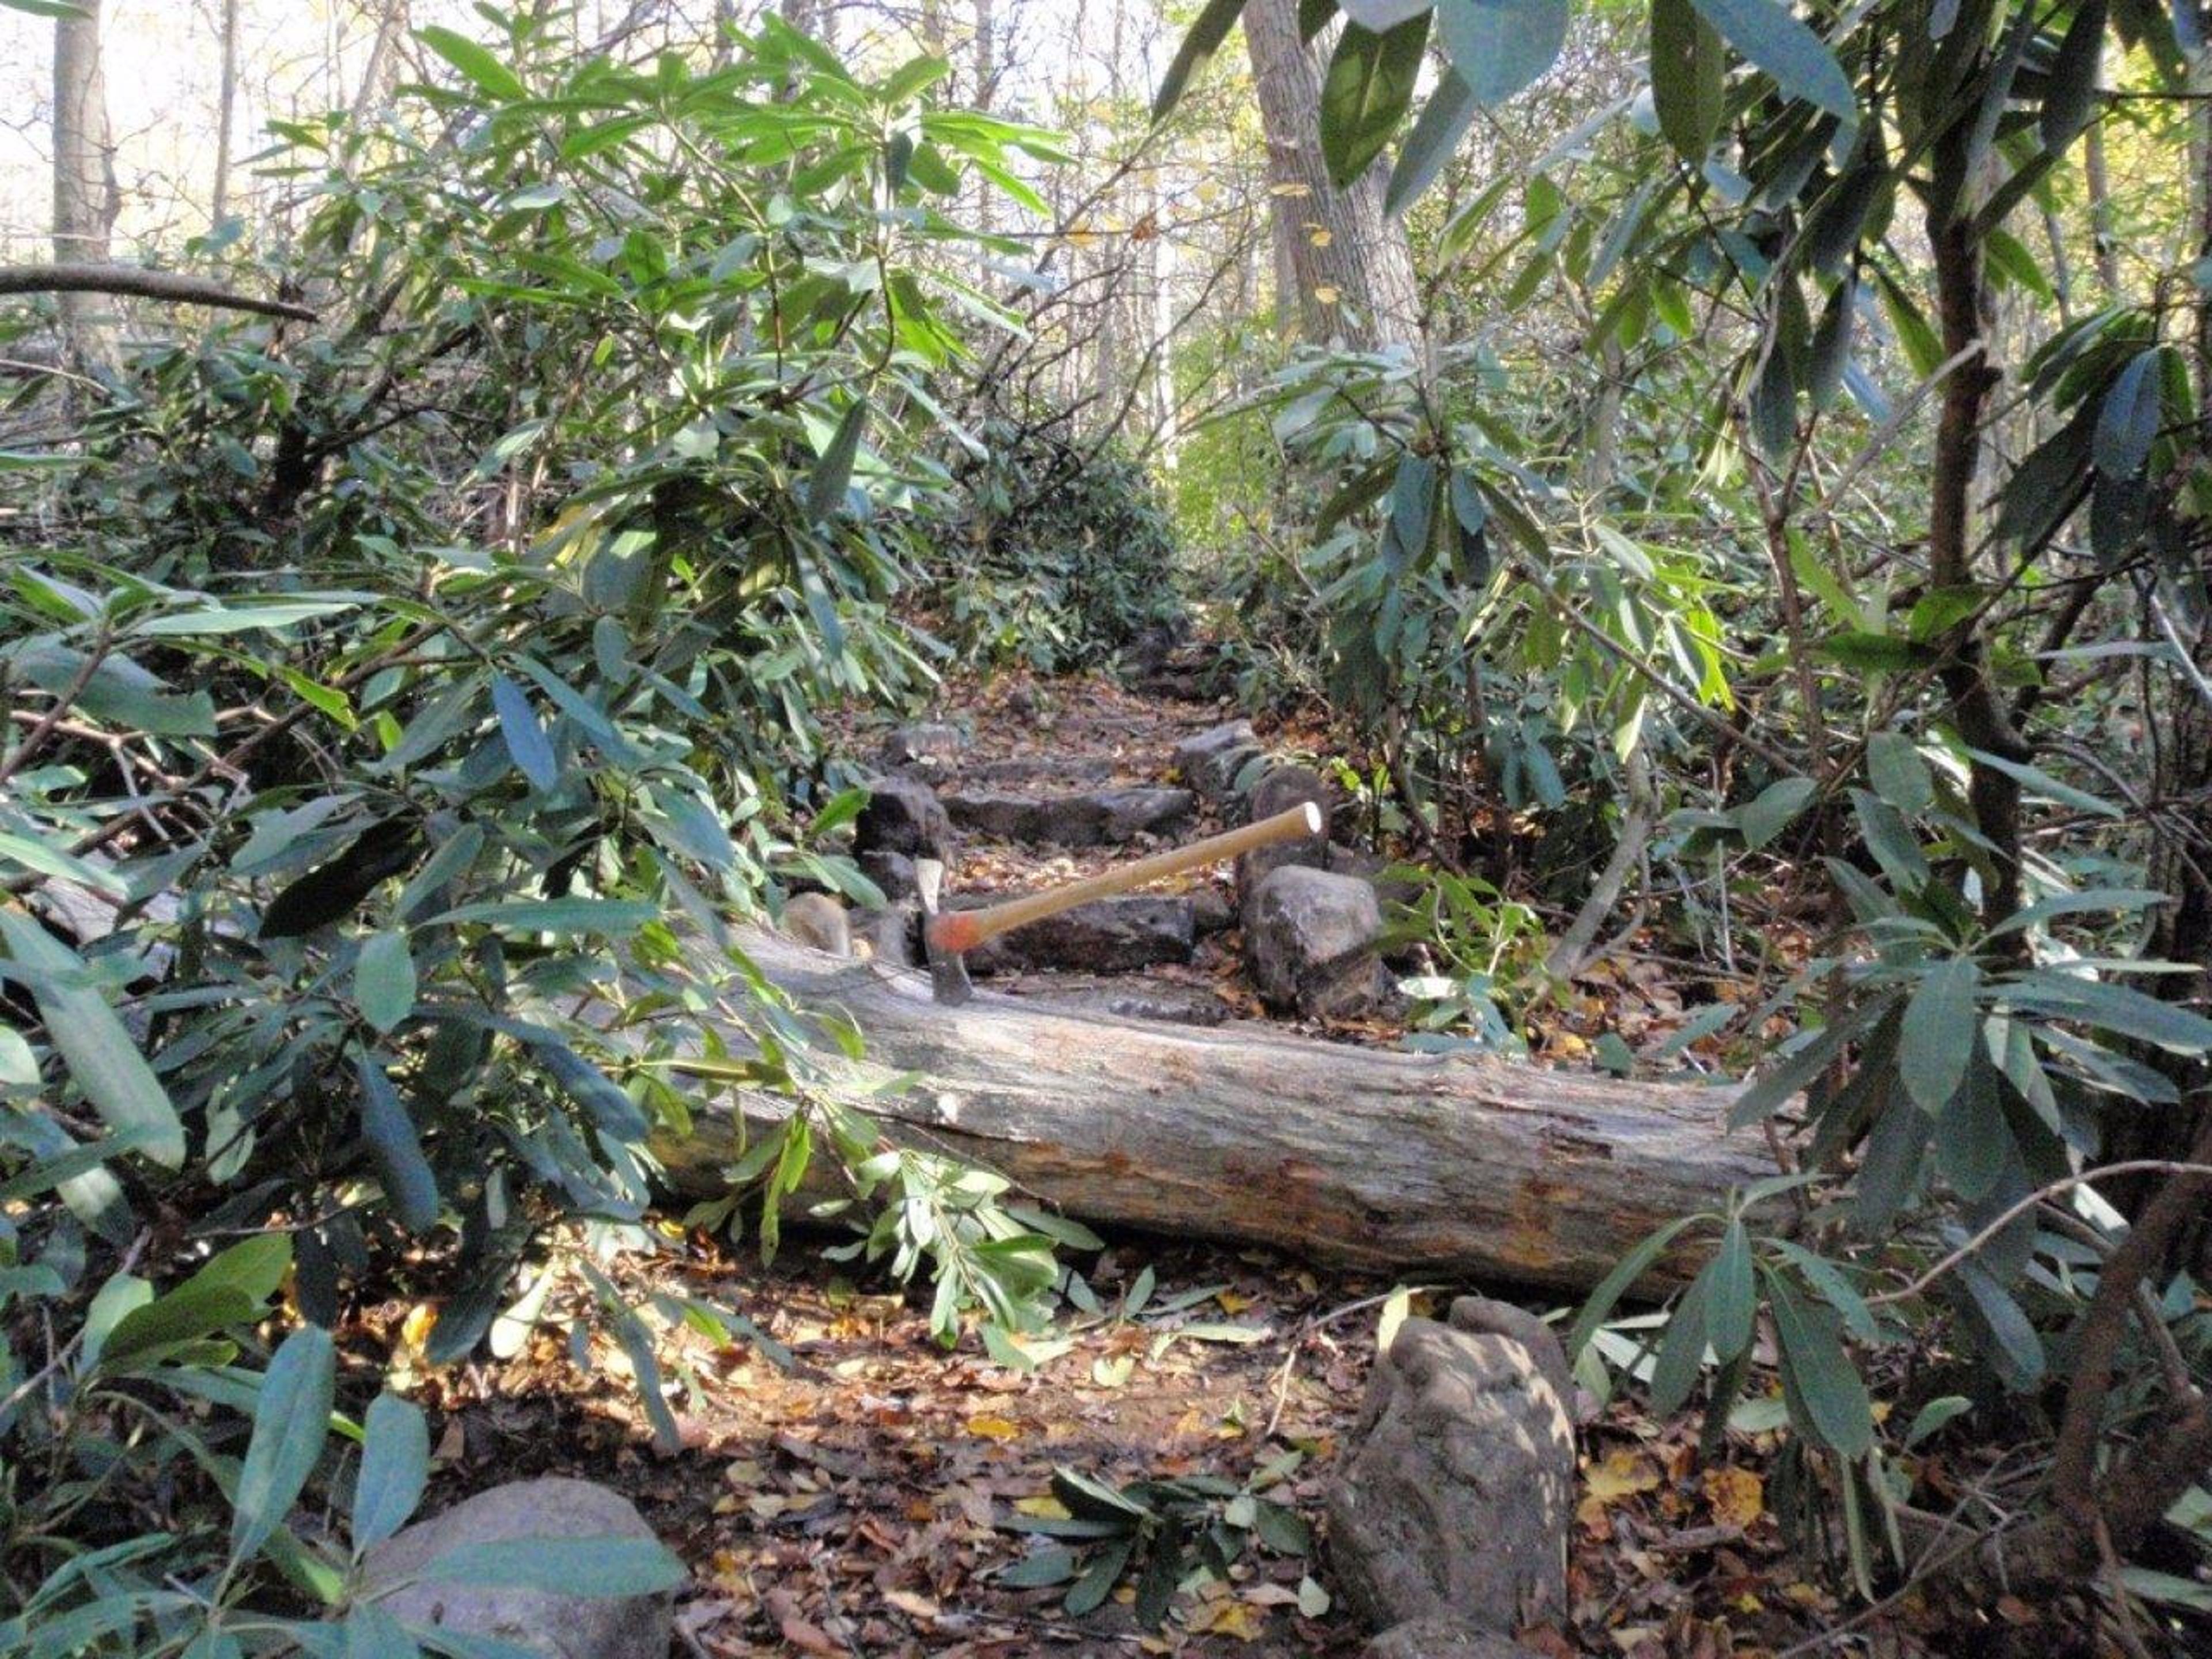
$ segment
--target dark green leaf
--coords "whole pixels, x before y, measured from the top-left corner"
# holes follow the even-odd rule
[[[1845,1458],[1856,1459],[1872,1445],[1874,1425],[1870,1402],[1863,1383],[1838,1339],[1832,1314],[1816,1305],[1803,1303],[1779,1273],[1769,1273],[1765,1278],[1782,1364],[1820,1441]]]
[[[1670,1314],[1651,1376],[1650,1404],[1655,1415],[1669,1416],[1680,1409],[1693,1390],[1703,1367],[1708,1345],[1708,1306],[1715,1265],[1710,1262],[1675,1304]]]
[[[827,521],[842,507],[848,489],[860,440],[869,412],[868,400],[864,398],[855,400],[842,416],[818,461],[809,483],[808,514],[817,523]]]
[[[1577,1358],[1593,1334],[1609,1316],[1621,1297],[1649,1270],[1668,1244],[1698,1217],[1683,1217],[1662,1225],[1632,1248],[1591,1293],[1581,1309],[1563,1345],[1570,1363]]]
[[[1242,14],[1246,0],[1209,0],[1183,40],[1155,97],[1152,113],[1155,122],[1164,118],[1180,100],[1193,77],[1223,45]]]
[[[375,1055],[365,1054],[356,1057],[356,1071],[361,1090],[361,1121],[363,1138],[380,1173],[392,1213],[409,1231],[420,1234],[436,1222],[441,1206],[436,1180],[424,1156],[413,1121]]]
[[[1417,87],[1429,26],[1426,14],[1380,34],[1348,23],[1343,30],[1328,67],[1322,90],[1320,115],[1322,147],[1332,181],[1342,189],[1359,176],[1382,150],[1402,121]]]
[[[559,781],[557,761],[552,746],[522,690],[505,675],[494,675],[491,684],[491,700],[510,758],[535,789],[550,791]]]
[[[1868,773],[1876,795],[1908,817],[1925,811],[1934,799],[1933,775],[1911,740],[1898,732],[1885,732],[1874,734],[1868,742]]]
[[[1443,72],[1407,137],[1395,164],[1385,195],[1385,211],[1397,213],[1427,189],[1450,158],[1480,106],[1470,87],[1455,70]]]
[[[1856,278],[1846,275],[1831,295],[1809,346],[1807,386],[1814,409],[1821,412],[1832,406],[1851,360],[1857,297]]]
[[[1980,974],[1970,957],[1956,957],[1942,961],[1923,976],[1909,1000],[1901,1026],[1899,1067],[1910,1097],[1931,1117],[1941,1114],[1957,1092],[1981,1036],[1978,1004]]]
[[[2117,481],[2134,478],[2142,471],[2160,426],[2162,388],[2156,369],[2162,354],[2155,346],[2135,355],[2120,371],[2101,400],[2092,453],[2099,472],[2106,478]]]
[[[1731,814],[1737,823],[1747,849],[1755,850],[1769,843],[1803,811],[1815,793],[1817,787],[1812,778],[1796,777],[1780,780],[1764,789],[1759,796]]]
[[[1693,167],[1702,167],[1710,155],[1723,115],[1726,63],[1723,42],[1713,27],[1698,15],[1692,0],[1653,0],[1650,19],[1650,70],[1656,115],[1663,136],[1680,157]]]
[[[1711,1342],[1717,1356],[1724,1363],[1745,1351],[1753,1335],[1756,1304],[1753,1254],[1747,1231],[1740,1218],[1730,1220],[1710,1269],[1711,1276],[1706,1303],[1706,1322]]]
[[[2049,70],[2039,122],[2039,135],[2046,151],[2062,151],[2087,125],[2095,106],[2108,12],[2107,0],[2083,0],[2071,21]]]

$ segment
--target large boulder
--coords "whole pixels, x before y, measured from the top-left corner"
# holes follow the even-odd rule
[[[1552,1351],[1540,1358],[1512,1337],[1409,1317],[1376,1363],[1352,1452],[1333,1480],[1327,1498],[1329,1553],[1347,1606],[1379,1631],[1422,1620],[1510,1637],[1523,1626],[1567,1613],[1566,1549],[1575,1467],[1572,1427],[1554,1376],[1565,1368],[1547,1331],[1539,1342]]]
[[[1207,805],[1218,808],[1233,795],[1237,779],[1245,766],[1261,753],[1253,726],[1248,720],[1223,724],[1184,739],[1175,745],[1173,758],[1176,774]]]
[[[653,1534],[629,1500],[605,1487],[574,1479],[546,1478],[497,1486],[465,1500],[431,1519],[407,1528],[368,1552],[364,1565],[364,1594],[402,1624],[510,1644],[547,1659],[666,1659],[672,1632],[673,1589],[624,1597],[584,1597],[543,1589],[423,1577],[437,1559],[460,1547],[555,1540],[652,1540]]]
[[[1195,908],[1188,897],[1126,894],[1090,902],[1000,936],[968,956],[970,970],[987,973],[1012,966],[1060,969],[1101,974],[1128,972],[1161,963],[1188,963],[1194,953]]]
[[[937,795],[928,786],[909,777],[892,776],[871,780],[869,799],[856,820],[854,850],[857,859],[878,852],[947,861],[951,841],[951,822]]]
[[[1268,873],[1257,885],[1245,913],[1245,946],[1249,969],[1261,996],[1271,1006],[1313,1018],[1352,1018],[1375,1008],[1389,994],[1389,981],[1376,952],[1383,923],[1374,889],[1364,880],[1298,866],[1285,866]]]
[[[1190,792],[1174,788],[1126,787],[1041,798],[998,792],[972,792],[946,795],[943,804],[956,824],[997,841],[1079,848],[1127,843],[1142,835],[1170,836],[1188,824],[1195,805]]]

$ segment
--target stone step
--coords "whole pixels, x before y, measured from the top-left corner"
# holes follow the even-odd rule
[[[1128,787],[1065,795],[1039,797],[991,791],[950,792],[940,798],[945,811],[957,826],[995,840],[1079,848],[1127,843],[1142,835],[1170,836],[1188,826],[1194,814],[1195,799],[1188,790],[1155,787]]]
[[[1067,975],[1012,988],[1022,1000],[1073,1013],[1195,1026],[1215,1026],[1224,1024],[1234,1011],[1217,995],[1205,988],[1139,978],[1116,982]]]
[[[970,973],[977,976],[1030,968],[1072,969],[1093,974],[1127,973],[1156,964],[1188,963],[1192,958],[1198,934],[1197,906],[1188,896],[1123,895],[1091,902],[987,942],[965,957]],[[979,908],[1008,895],[971,894],[953,900],[954,909]]]

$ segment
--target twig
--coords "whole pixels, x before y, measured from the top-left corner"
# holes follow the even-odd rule
[[[1916,1297],[1979,1250],[2027,1211],[2065,1191],[2124,1174],[2145,1173],[2212,1176],[2212,1164],[2161,1159],[2126,1160],[2056,1181],[2018,1200],[1966,1242],[1904,1286],[1865,1298],[1869,1306],[1891,1305]]]

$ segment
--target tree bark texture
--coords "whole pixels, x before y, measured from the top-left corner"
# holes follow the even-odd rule
[[[1242,18],[1267,148],[1279,278],[1286,272],[1295,291],[1278,293],[1278,305],[1286,314],[1295,309],[1302,337],[1318,344],[1337,338],[1362,349],[1389,343],[1418,343],[1422,331],[1421,302],[1404,228],[1382,210],[1388,170],[1380,160],[1345,191],[1333,186],[1319,142],[1322,66],[1315,52],[1299,39],[1297,0],[1250,0]]]
[[[120,209],[100,46],[101,0],[79,0],[76,14],[56,19],[53,63],[53,238],[57,260],[64,264],[104,263],[109,258],[111,230]],[[83,372],[108,373],[117,368],[117,347],[110,307],[93,290],[60,289],[59,308],[65,343],[74,367]]]
[[[746,935],[744,945],[763,972],[811,1012],[846,1012],[867,1035],[868,1060],[846,1072],[856,1092],[907,1072],[921,1081],[866,1106],[889,1135],[1000,1170],[1039,1197],[1091,1222],[1263,1246],[1383,1273],[1442,1273],[1579,1293],[1596,1284],[1629,1248],[1668,1218],[1716,1204],[1730,1187],[1773,1172],[1763,1146],[1723,1128],[1731,1092],[1693,1086],[1626,1082],[1497,1061],[1351,1048],[1249,1025],[1203,1029],[1133,1022],[984,992],[958,1008],[933,1003],[927,974],[826,956],[772,936]],[[679,1188],[713,1191],[737,1152],[732,1109],[725,1097],[701,1110],[695,1136],[660,1149]],[[757,1127],[780,1118],[787,1103],[762,1096],[736,1108]]]

